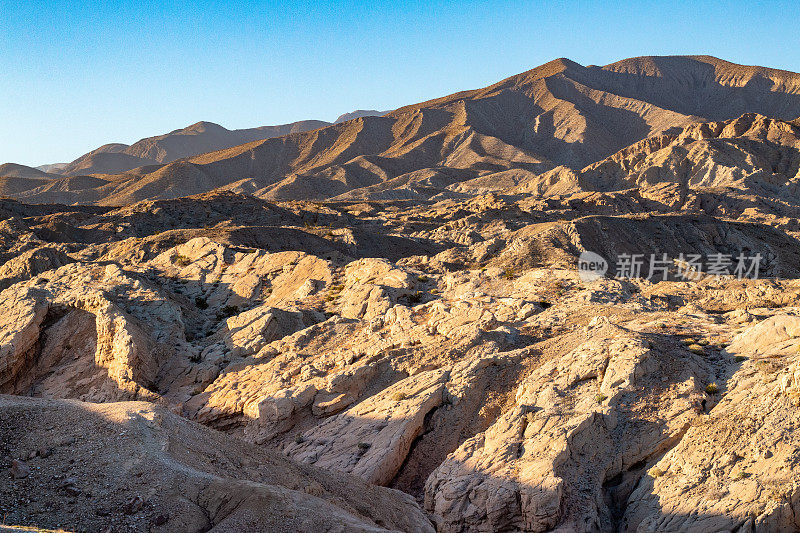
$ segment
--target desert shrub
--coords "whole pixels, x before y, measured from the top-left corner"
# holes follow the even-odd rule
[[[607,399],[607,396],[601,393],[598,393],[595,397],[596,402],[599,404],[600,404]]]
[[[301,434],[297,434],[295,437],[294,442],[297,444],[302,444],[305,440],[304,438]]]
[[[687,347],[689,351],[698,355],[704,355],[705,351],[703,347],[698,344],[692,344]]]
[[[748,358],[744,356],[738,355],[734,357],[734,361],[738,363],[739,362],[743,362],[747,360]]]
[[[407,399],[407,394],[403,392],[397,391],[399,392],[395,392],[392,396],[393,401],[402,401],[406,399]]]
[[[663,476],[665,472],[659,468],[654,466],[654,467],[649,470],[648,473],[651,477],[657,478]]]
[[[506,267],[501,275],[504,279],[509,280],[513,280],[516,276],[516,274],[514,269],[510,267]]]
[[[192,263],[192,260],[188,257],[184,255],[180,254],[176,254],[173,258],[173,264],[177,265],[178,266],[183,267],[187,266]]]
[[[358,449],[363,453],[370,449],[371,445],[370,443],[364,442],[359,442],[357,445]]]
[[[222,310],[221,314],[225,317],[231,317],[239,313],[239,309],[238,306],[225,306]]]
[[[421,283],[426,283],[428,282],[430,278],[427,276],[423,274],[423,275],[418,276],[417,280]]]
[[[767,376],[771,376],[778,370],[779,366],[776,362],[762,359],[755,362],[755,364],[757,369],[762,375]]]
[[[421,302],[423,298],[423,293],[420,291],[416,291],[416,292],[407,296],[407,300],[411,303],[413,304],[417,304]]]
[[[708,394],[713,395],[717,394],[719,391],[719,389],[716,383],[709,383],[705,388],[705,392]]]

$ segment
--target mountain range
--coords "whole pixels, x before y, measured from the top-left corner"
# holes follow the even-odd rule
[[[277,126],[265,126],[245,129],[229,130],[215,123],[204,121],[165,134],[142,139],[131,145],[120,143],[110,143],[97,148],[68,163],[47,164],[31,169],[22,165],[16,165],[12,168],[6,169],[0,166],[0,176],[17,177],[48,177],[41,173],[68,176],[95,174],[109,174],[126,171],[142,166],[163,164],[182,158],[258,140],[311,130],[352,119],[367,116],[379,116],[386,112],[374,110],[358,110],[340,115],[333,123],[317,120],[305,120]]]
[[[108,144],[48,173],[16,166],[3,169],[0,192],[30,203],[54,202],[86,204],[119,205],[146,199],[173,198],[222,188],[275,200],[310,199],[426,199],[511,189],[556,194],[579,187],[591,190],[609,190],[627,184],[622,166],[606,179],[601,169],[610,171],[615,162],[637,157],[632,154],[675,142],[684,142],[699,132],[694,125],[711,121],[724,122],[751,113],[788,122],[800,116],[800,75],[786,71],[734,64],[708,56],[635,57],[603,66],[583,66],[567,59],[555,60],[482,89],[466,91],[386,112],[358,111],[341,117],[333,124],[314,121],[232,131],[215,124],[203,122],[129,145]],[[764,176],[763,181],[785,184],[794,178],[792,165],[776,163],[775,176]],[[639,157],[637,173],[652,182],[654,158]],[[695,166],[698,158],[722,156],[720,151],[698,149],[687,156]],[[749,180],[712,178],[714,185],[746,185]],[[735,143],[743,158],[749,156],[747,143]],[[692,185],[707,185],[709,181],[695,180]],[[775,157],[792,158],[790,152]],[[762,134],[748,130],[747,136]]]

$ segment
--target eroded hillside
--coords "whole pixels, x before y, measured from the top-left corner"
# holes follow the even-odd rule
[[[8,476],[0,483],[0,510],[9,524],[92,531],[104,527],[157,531],[368,530],[437,531],[770,531],[795,529],[800,475],[795,464],[800,333],[797,207],[791,202],[716,188],[687,188],[678,180],[670,186],[573,193],[549,198],[521,193],[422,201],[271,202],[230,192],[137,203],[119,208],[0,203],[0,307],[0,433]],[[575,265],[587,249],[617,264],[625,254],[665,254],[672,259],[666,281],[614,275],[586,281]],[[694,272],[689,280],[681,278],[680,254],[735,256],[744,253],[761,257],[759,280]],[[630,170],[637,164],[617,155],[609,160]],[[790,132],[782,122],[767,131]]]

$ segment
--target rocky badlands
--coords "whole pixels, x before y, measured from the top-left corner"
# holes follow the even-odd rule
[[[721,67],[707,75],[720,83],[698,109],[681,108],[653,84],[626,85],[614,72],[658,77],[646,60],[601,68],[562,63],[479,93],[463,93],[408,109],[245,145],[237,154],[216,152],[111,179],[108,175],[47,177],[47,184],[12,194],[10,176],[0,206],[0,465],[0,531],[140,532],[381,531],[426,532],[763,532],[800,530],[800,173],[800,128],[794,119],[797,74],[759,100],[749,97],[763,85],[746,83]],[[523,91],[542,114],[519,137],[548,157],[510,146],[525,115],[504,116],[505,131],[484,112],[491,97],[524,111]],[[278,144],[303,153],[282,167],[283,182],[247,176]],[[659,275],[623,276],[615,266],[632,253],[669,259]],[[726,272],[687,268],[681,257],[734,258]],[[587,277],[577,262],[589,250],[609,261],[605,275]],[[737,276],[738,256],[760,257],[758,276]],[[579,139],[558,129],[566,118],[585,127]],[[633,105],[633,85],[660,108]],[[637,117],[638,128],[615,122],[624,107]],[[583,108],[553,102],[551,93],[571,95]],[[746,79],[775,79],[779,72],[762,68]],[[358,128],[359,138],[342,146],[343,128]],[[589,87],[592,79],[622,96]],[[165,168],[182,188],[165,185]],[[749,91],[716,106],[739,87]],[[370,143],[359,137],[376,121]],[[478,130],[492,126],[505,141]],[[184,197],[185,188],[207,189]],[[600,124],[610,133],[598,141]]]

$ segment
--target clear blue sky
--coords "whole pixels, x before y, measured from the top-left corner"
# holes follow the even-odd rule
[[[800,2],[697,2],[676,7],[677,2],[559,2],[451,1],[231,2],[128,2],[0,1],[0,162],[11,161],[31,165],[68,161],[106,142],[130,142],[206,119],[233,128],[284,123],[304,119],[332,120],[339,114],[359,108],[389,109],[461,90],[484,86],[558,57],[567,57],[583,64],[605,64],[630,56],[705,53],[736,62],[800,71]]]

